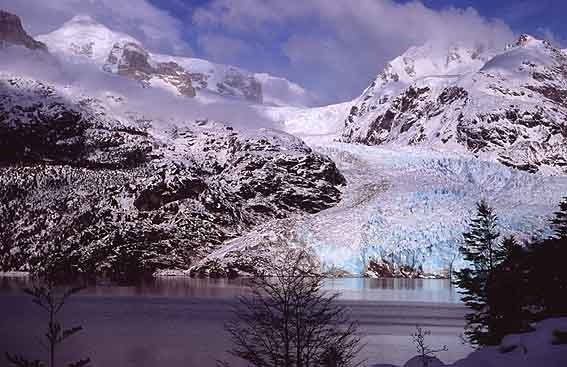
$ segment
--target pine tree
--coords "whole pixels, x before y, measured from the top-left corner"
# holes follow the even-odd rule
[[[460,247],[460,251],[463,255],[464,259],[472,263],[477,271],[492,271],[497,263],[501,250],[497,240],[501,234],[497,230],[497,225],[498,219],[492,208],[482,199],[477,205],[477,214],[471,221],[468,232],[463,233],[464,244]]]
[[[488,285],[488,304],[493,322],[492,336],[495,341],[500,341],[505,335],[523,332],[529,330],[529,316],[524,306],[524,301],[527,282],[525,277],[526,249],[512,236],[506,238],[502,241],[499,253],[497,266],[490,275]]]
[[[463,244],[459,249],[465,260],[469,261],[472,267],[465,268],[456,273],[456,285],[462,289],[463,302],[473,311],[466,315],[467,325],[465,335],[473,345],[494,345],[500,341],[495,336],[495,316],[490,308],[488,285],[492,274],[496,266],[502,259],[504,250],[497,240],[500,235],[497,229],[498,218],[491,207],[484,200],[477,203],[477,213],[471,220],[468,231],[463,234]]]
[[[567,197],[564,197],[559,205],[559,211],[554,213],[555,217],[551,221],[553,229],[557,238],[567,238]]]

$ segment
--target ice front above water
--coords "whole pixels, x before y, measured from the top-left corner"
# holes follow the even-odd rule
[[[398,146],[373,147],[369,146],[325,142],[321,145],[311,141],[314,148],[328,155],[335,161],[347,180],[344,197],[339,205],[298,222],[296,230],[297,240],[313,249],[325,269],[340,269],[353,274],[363,274],[370,259],[415,269],[422,268],[425,273],[445,274],[464,265],[458,250],[464,231],[478,201],[485,198],[496,210],[499,218],[499,228],[502,235],[516,235],[520,240],[549,234],[549,220],[562,196],[567,190],[567,179],[563,177],[536,175],[509,168],[494,162],[480,160],[471,156]]]

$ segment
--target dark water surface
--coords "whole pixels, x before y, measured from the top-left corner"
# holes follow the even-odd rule
[[[93,367],[148,367],[215,366],[217,359],[233,360],[224,352],[232,345],[222,326],[231,316],[230,310],[237,296],[247,292],[242,280],[216,280],[177,278],[161,278],[135,286],[124,287],[111,285],[90,288],[70,300],[62,313],[66,326],[83,325],[84,331],[67,341],[60,356],[64,360],[89,356]],[[378,363],[402,363],[416,354],[410,336],[417,323],[433,331],[429,342],[436,346],[448,345],[449,351],[438,356],[446,362],[454,361],[465,356],[471,350],[462,344],[459,336],[463,330],[465,309],[459,301],[458,292],[445,280],[369,279],[336,279],[327,281],[326,289],[341,293],[340,302],[350,309],[352,317],[359,321],[365,347],[361,357],[368,361],[367,365]],[[46,320],[40,309],[31,302],[29,296],[22,294],[20,288],[26,284],[24,279],[0,278],[0,355],[7,351],[23,353],[34,358],[42,358],[45,352],[38,342],[44,331]],[[0,366],[5,365],[2,354],[0,356]]]

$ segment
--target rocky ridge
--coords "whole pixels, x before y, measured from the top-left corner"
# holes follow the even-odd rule
[[[0,209],[2,240],[0,250],[1,270],[37,270],[52,264],[65,267],[66,272],[118,274],[123,275],[148,272],[161,268],[186,268],[212,251],[221,247],[226,240],[236,237],[273,218],[284,218],[293,214],[314,213],[332,206],[339,200],[344,179],[331,160],[314,152],[298,139],[284,133],[266,130],[255,134],[239,132],[228,126],[210,121],[200,121],[158,132],[147,121],[117,117],[98,100],[91,97],[72,100],[63,97],[56,86],[2,74],[0,78],[0,143],[3,147],[0,171],[2,205]]]
[[[16,45],[25,47],[29,49],[47,51],[47,46],[41,42],[34,40],[24,29],[21,21],[19,17],[13,14],[7,12],[0,9],[0,47],[11,45]]]
[[[140,82],[143,87],[163,88],[181,96],[192,97],[196,96],[232,98],[258,104],[306,106],[313,99],[305,90],[298,85],[281,78],[277,78],[267,74],[255,74],[233,66],[217,64],[201,59],[173,56],[149,52],[140,41],[129,35],[114,31],[88,16],[76,16],[51,33],[36,37],[49,46],[52,51],[62,58],[80,62],[93,63],[105,71],[131,78]]]
[[[469,152],[481,158],[493,160],[521,170],[559,174],[566,173],[567,160],[565,120],[567,122],[567,55],[547,42],[523,34],[515,43],[498,53],[483,55],[472,50],[465,53],[471,57],[454,57],[448,54],[443,68],[418,68],[412,66],[424,64],[414,57],[415,49],[391,63],[353,105],[346,120],[341,139],[346,142],[357,142],[371,145],[394,144],[424,146],[453,151]],[[455,59],[460,61],[458,67],[450,67]],[[427,56],[427,49],[421,49],[423,54]]]

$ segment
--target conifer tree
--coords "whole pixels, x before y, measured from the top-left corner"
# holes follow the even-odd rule
[[[524,301],[527,282],[525,277],[526,249],[512,236],[506,238],[502,241],[498,259],[498,265],[489,276],[488,289],[488,304],[493,321],[492,336],[495,341],[500,341],[505,335],[523,332],[529,330],[529,316],[526,310]]]
[[[465,335],[473,345],[494,345],[500,341],[495,336],[495,316],[490,308],[488,286],[490,277],[498,263],[502,258],[504,250],[498,240],[500,235],[497,229],[498,219],[494,211],[483,199],[477,205],[477,213],[471,220],[468,231],[463,234],[463,243],[459,249],[465,260],[472,265],[456,273],[456,285],[462,289],[463,302],[473,311],[466,315],[467,325]]]

